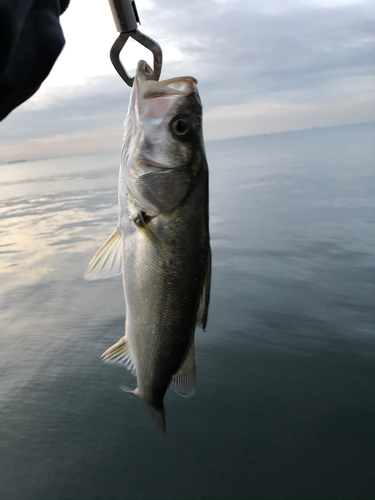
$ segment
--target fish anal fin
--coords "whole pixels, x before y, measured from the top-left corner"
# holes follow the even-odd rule
[[[197,325],[201,327],[205,330],[207,322],[208,314],[208,310],[210,297],[211,277],[212,256],[211,254],[210,245],[208,248],[208,254],[206,275],[205,276],[197,315]]]
[[[108,349],[101,355],[101,359],[105,362],[111,364],[118,364],[123,365],[130,371],[135,375],[135,368],[134,363],[129,350],[127,342],[125,336],[116,343]]]
[[[85,279],[90,281],[100,279],[104,279],[122,274],[123,263],[122,265],[123,258],[122,253],[122,241],[121,232],[118,227],[95,255],[91,261],[84,275]]]
[[[195,393],[196,372],[195,363],[195,351],[194,340],[193,338],[184,361],[176,374],[172,378],[169,387],[176,392],[181,396],[186,397],[192,397]]]

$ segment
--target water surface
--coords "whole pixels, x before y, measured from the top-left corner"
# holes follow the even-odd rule
[[[120,391],[119,384],[134,384],[131,375],[122,368],[101,363],[98,356],[124,334],[124,309],[121,279],[85,283],[82,276],[89,260],[117,225],[117,184],[119,153],[71,157],[0,166],[0,414],[0,499],[125,499],[374,498],[375,492],[375,329],[375,124],[362,125],[208,142],[213,278],[208,331],[197,330],[197,395],[186,400],[169,391],[165,399],[168,433],[166,437],[159,431],[141,401]]]

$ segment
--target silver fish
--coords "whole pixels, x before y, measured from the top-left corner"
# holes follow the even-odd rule
[[[145,79],[151,70],[144,61],[140,61],[137,68],[124,130],[119,181],[119,220],[117,229],[93,258],[85,275],[88,280],[99,279],[122,274],[126,309],[125,335],[101,356],[106,362],[124,364],[137,378],[137,388],[129,391],[144,400],[161,427],[165,430],[164,395],[169,387],[182,396],[189,397],[195,393],[195,370],[194,337],[196,323],[204,329],[207,321],[211,275],[211,255],[209,239],[208,192],[208,170],[202,134],[202,109],[195,78],[183,77],[158,82]]]

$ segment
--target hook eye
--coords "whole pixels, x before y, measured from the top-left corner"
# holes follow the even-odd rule
[[[117,72],[127,85],[131,87],[133,86],[134,77],[130,77],[120,60],[120,53],[127,41],[129,37],[131,37],[152,52],[154,61],[152,74],[146,76],[147,80],[159,80],[162,67],[162,51],[160,46],[153,40],[139,31],[135,30],[127,33],[121,33],[112,46],[110,53],[110,58]]]

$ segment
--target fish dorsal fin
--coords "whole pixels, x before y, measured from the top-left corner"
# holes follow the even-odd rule
[[[122,337],[120,340],[108,349],[101,355],[101,359],[105,362],[111,364],[120,364],[124,366],[135,376],[135,368],[134,363],[129,350],[127,342],[125,337]]]
[[[95,255],[91,261],[84,275],[85,279],[90,281],[100,279],[104,279],[122,274],[122,263],[123,259],[122,254],[122,241],[120,229],[118,227]]]
[[[197,317],[197,325],[201,327],[205,330],[207,322],[209,301],[210,299],[211,274],[211,263],[212,259],[210,247],[208,249],[208,257],[207,268],[202,290],[199,306]]]
[[[195,367],[195,353],[194,340],[193,338],[191,344],[188,351],[183,363],[178,371],[172,378],[170,384],[170,388],[176,392],[181,396],[186,397],[192,397],[195,393],[196,370]]]

